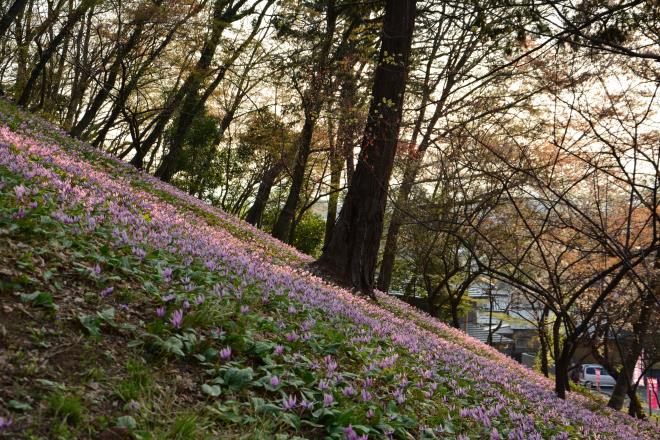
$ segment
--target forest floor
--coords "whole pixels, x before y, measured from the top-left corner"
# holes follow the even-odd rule
[[[550,381],[486,346],[395,299],[378,294],[378,304],[356,296],[311,274],[304,268],[312,259],[258,230],[68,136],[63,131],[0,100],[0,439],[152,439],[271,438],[585,439],[654,439],[656,427],[605,408],[602,398],[573,392],[566,401],[555,398]]]

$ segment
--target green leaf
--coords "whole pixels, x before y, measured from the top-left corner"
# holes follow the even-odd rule
[[[221,390],[220,386],[216,385],[213,385],[203,384],[201,388],[204,393],[212,397],[217,397],[221,394]]]
[[[98,318],[94,316],[90,315],[80,315],[78,318],[82,326],[88,331],[91,336],[96,337],[101,337],[100,329],[98,325]]]
[[[165,351],[175,354],[184,358],[185,354],[182,350],[183,346],[183,342],[175,336],[172,336],[163,343],[163,347]]]
[[[367,434],[373,430],[369,427],[364,425],[359,425],[351,424],[352,427],[356,432],[364,434]]]
[[[300,430],[301,423],[300,419],[296,414],[290,413],[283,413],[280,417],[281,419],[291,427],[296,430]]]
[[[122,416],[117,419],[116,427],[127,429],[130,430],[134,430],[137,426],[136,420],[131,416],[127,415],[128,416]]]
[[[254,408],[256,413],[269,414],[275,414],[281,412],[280,407],[271,403],[267,402],[262,398],[257,397],[253,397],[251,400],[252,405]]]
[[[259,356],[263,355],[264,354],[270,354],[273,350],[275,346],[275,344],[271,342],[268,342],[260,341],[255,343],[251,349],[252,352]]]
[[[30,294],[21,294],[20,298],[22,302],[28,303],[27,302],[31,303],[36,306],[40,306],[46,308],[58,309],[57,308],[53,301],[52,295],[48,293],[37,291]]]
[[[210,361],[214,360],[218,358],[218,350],[215,349],[211,347],[208,348],[208,349],[204,351],[203,355],[206,360]]]
[[[129,332],[135,332],[137,328],[138,327],[134,325],[129,323],[121,323],[118,327],[119,329],[128,331]]]
[[[253,377],[253,372],[252,368],[239,369],[232,367],[225,372],[224,376],[224,380],[227,385],[231,388],[235,390],[239,390],[245,387],[248,383],[252,381]]]
[[[97,312],[97,316],[103,320],[109,323],[113,323],[115,319],[115,308],[113,307],[109,307],[111,308],[107,308],[100,312]]]
[[[7,406],[11,409],[19,411],[24,411],[32,409],[31,405],[27,403],[21,402],[14,400],[10,400],[7,404]]]
[[[323,428],[324,426],[323,424],[319,424],[303,418],[302,423],[303,424],[317,428]]]
[[[50,380],[44,379],[35,379],[37,380],[35,381],[44,386],[61,390],[65,390],[67,388],[62,384]]]

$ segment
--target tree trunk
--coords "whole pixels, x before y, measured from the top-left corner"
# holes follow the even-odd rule
[[[624,357],[621,371],[618,373],[616,382],[609,400],[607,406],[616,410],[622,410],[626,397],[631,386],[634,367],[638,357],[641,353],[641,345],[633,343],[635,347],[631,347],[627,354]]]
[[[14,95],[17,95],[24,87],[27,75],[28,69],[30,29],[31,25],[32,14],[28,13],[26,17],[24,11],[19,12],[16,18],[15,36],[16,46],[16,78],[14,88]],[[30,2],[27,9],[29,12],[32,8],[33,2]],[[25,16],[25,21],[23,24],[23,17]]]
[[[279,161],[275,165],[271,166],[265,173],[260,184],[253,204],[248,211],[246,215],[245,221],[255,226],[260,226],[263,213],[269,197],[272,187],[280,173],[284,170],[284,166],[283,162]]]
[[[164,156],[162,162],[155,175],[165,182],[169,182],[179,169],[181,156],[186,135],[192,126],[195,118],[202,113],[208,99],[223,79],[229,69],[238,57],[251,42],[259,30],[262,21],[267,11],[274,0],[269,0],[256,21],[253,25],[253,30],[249,36],[223,65],[212,81],[200,96],[199,89],[203,82],[208,76],[207,72],[209,68],[222,34],[227,25],[238,18],[238,6],[231,7],[218,19],[214,17],[212,34],[202,52],[200,59],[205,58],[203,64],[198,63],[198,68],[192,76],[193,78],[182,104],[168,153]]]
[[[342,80],[339,101],[340,103],[339,120],[337,136],[337,144],[339,151],[343,153],[346,164],[346,179],[347,185],[350,185],[354,168],[354,149],[359,129],[359,117],[357,109],[357,98],[358,94],[356,73],[354,71],[354,63],[349,62],[342,64],[343,70],[339,73],[343,76]]]
[[[355,172],[336,225],[332,240],[318,261],[320,267],[334,274],[347,284],[369,296],[373,296],[374,276],[379,244],[381,236],[388,187],[398,140],[416,10],[416,0],[388,0],[386,4],[379,61],[375,72],[370,109],[361,146],[361,152]]]
[[[303,127],[296,141],[296,158],[292,175],[291,186],[284,206],[277,219],[272,232],[273,236],[285,242],[289,242],[292,225],[297,210],[301,192],[304,182],[306,165],[311,149],[312,136],[318,118],[326,97],[326,83],[329,72],[329,57],[337,22],[337,12],[335,8],[335,0],[330,0],[327,5],[326,18],[326,26],[323,44],[318,56],[315,60],[313,68],[313,75],[302,97],[305,119]]]
[[[562,345],[560,332],[563,321],[563,316],[557,315],[553,324],[553,346],[555,365],[555,392],[557,396],[562,399],[566,399],[566,392],[570,390],[569,385],[568,372],[570,360],[573,353],[572,343],[568,339],[568,334]]]
[[[396,202],[392,213],[384,247],[377,285],[379,290],[385,292],[389,291],[397,248],[398,235],[403,224],[407,202],[413,187],[415,177],[422,161],[414,158],[410,158],[409,162],[406,164],[402,184],[397,194]]]
[[[66,114],[64,119],[63,126],[67,130],[71,128],[78,112],[80,104],[82,100],[89,81],[90,70],[88,61],[89,57],[89,51],[88,51],[91,35],[91,14],[88,14],[86,23],[81,26],[75,38],[75,54],[73,72],[73,78],[71,88],[70,97],[68,101]]]
[[[83,0],[81,4],[69,15],[66,22],[41,55],[38,62],[33,69],[28,80],[25,85],[17,102],[20,106],[24,107],[28,104],[39,77],[64,38],[69,34],[75,24],[85,15],[87,11],[95,5],[98,0]]]
[[[417,274],[414,274],[411,278],[406,285],[404,289],[404,297],[408,297],[415,296],[416,288],[416,284],[418,276]]]
[[[114,87],[123,61],[133,48],[139,44],[144,28],[158,10],[164,0],[149,0],[153,2],[154,7],[150,9],[148,14],[142,14],[136,20],[135,26],[128,39],[125,43],[119,43],[114,60],[109,69],[108,76],[101,86],[99,91],[94,98],[91,104],[79,122],[71,129],[70,134],[75,137],[79,137],[93,120]]]
[[[167,103],[157,118],[157,122],[149,135],[141,144],[130,163],[137,168],[142,168],[144,159],[151,148],[160,137],[171,118],[182,105],[183,107],[180,117],[184,117],[183,126],[187,124],[188,119],[193,120],[195,115],[194,111],[197,106],[199,89],[202,83],[209,76],[209,70],[222,34],[238,12],[238,7],[245,2],[241,0],[238,5],[225,9],[229,2],[225,0],[215,0],[213,13],[210,19],[210,25],[211,31],[202,48],[199,59],[182,85]],[[157,171],[157,176],[163,180],[169,181],[173,174],[172,160],[164,158],[163,162]],[[176,138],[183,129],[177,128]]]
[[[334,148],[331,152],[330,163],[330,176],[331,174],[330,189],[331,192],[329,196],[324,239],[324,249],[330,241],[333,234],[336,220],[339,196],[339,191],[341,183],[342,163],[342,156]]]
[[[141,65],[139,70],[131,77],[127,84],[122,86],[119,91],[118,95],[114,102],[109,115],[93,141],[92,145],[98,148],[104,141],[108,133],[119,115],[124,109],[127,101],[133,91],[137,86],[144,73],[153,63],[163,50],[167,47],[174,37],[176,32],[183,23],[180,22],[172,28],[158,46]]]
[[[569,370],[570,362],[574,352],[575,345],[570,340],[565,340],[563,346],[559,352],[556,351],[555,360],[555,392],[558,397],[564,399],[566,398],[566,394],[570,389]],[[555,340],[559,340],[559,333],[553,335]],[[556,342],[555,344],[557,348],[560,344]]]
[[[633,387],[628,394],[630,400],[629,405],[628,413],[629,415],[638,419],[645,419],[646,417],[642,403],[639,398],[636,391],[636,387]]]
[[[291,225],[295,215],[304,181],[306,165],[311,149],[311,145],[317,112],[311,111],[305,113],[305,120],[302,131],[298,137],[296,147],[297,153],[291,181],[291,186],[283,208],[280,213],[273,228],[272,235],[277,238],[285,242],[288,242]]]
[[[549,377],[548,349],[548,343],[547,339],[544,334],[545,333],[540,332],[539,335],[540,347],[540,351],[539,355],[540,355],[541,366],[540,366],[542,374],[546,377]]]
[[[430,142],[433,129],[444,107],[448,94],[448,89],[453,82],[448,80],[439,103],[435,103],[436,109],[430,122],[426,124],[426,130],[420,145],[416,145],[424,124],[426,113],[433,89],[432,82],[433,62],[440,47],[440,40],[444,34],[439,25],[426,67],[419,112],[415,121],[411,137],[412,148],[417,146],[417,152],[406,160],[402,184],[398,192],[386,238],[377,285],[379,290],[385,292],[389,290],[397,247],[398,236],[405,217],[406,207],[415,179],[420,168],[427,148]]]
[[[15,0],[14,2],[0,20],[0,38],[3,38],[6,32],[9,28],[16,17],[20,15],[23,11],[28,1],[29,0]]]
[[[461,329],[461,325],[458,312],[458,305],[460,304],[450,300],[450,308],[451,314],[452,326],[457,329]]]
[[[656,296],[660,298],[660,282],[654,279],[652,289],[644,292],[641,301],[641,305],[637,319],[633,324],[633,334],[630,346],[626,353],[622,355],[622,368],[618,375],[616,383],[608,404],[609,407],[618,410],[623,408],[625,397],[637,385],[632,383],[634,368],[643,350],[643,342],[647,336],[654,309]],[[654,264],[654,268],[656,272],[660,269],[660,256],[656,256]]]
[[[71,41],[71,34],[67,34],[63,42],[61,54],[58,60],[57,67],[53,72],[52,79],[47,90],[45,92],[44,112],[51,115],[57,103],[64,70],[65,66],[66,56],[69,50],[69,46]]]

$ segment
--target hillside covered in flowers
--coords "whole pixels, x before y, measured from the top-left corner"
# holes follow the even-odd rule
[[[589,397],[572,393],[566,401],[555,398],[550,381],[486,346],[392,298],[378,294],[378,304],[325,282],[304,269],[311,258],[237,219],[73,139],[51,125],[2,101],[0,105],[0,438],[49,439],[89,438],[108,439],[302,438],[371,439],[657,439],[657,427],[607,409]]]

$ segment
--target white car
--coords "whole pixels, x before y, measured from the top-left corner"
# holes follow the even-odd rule
[[[616,380],[606,371],[602,365],[596,364],[585,364],[580,367],[579,383],[589,388],[596,387],[597,381],[597,371],[600,371],[600,380],[599,378],[600,387],[614,387]]]

